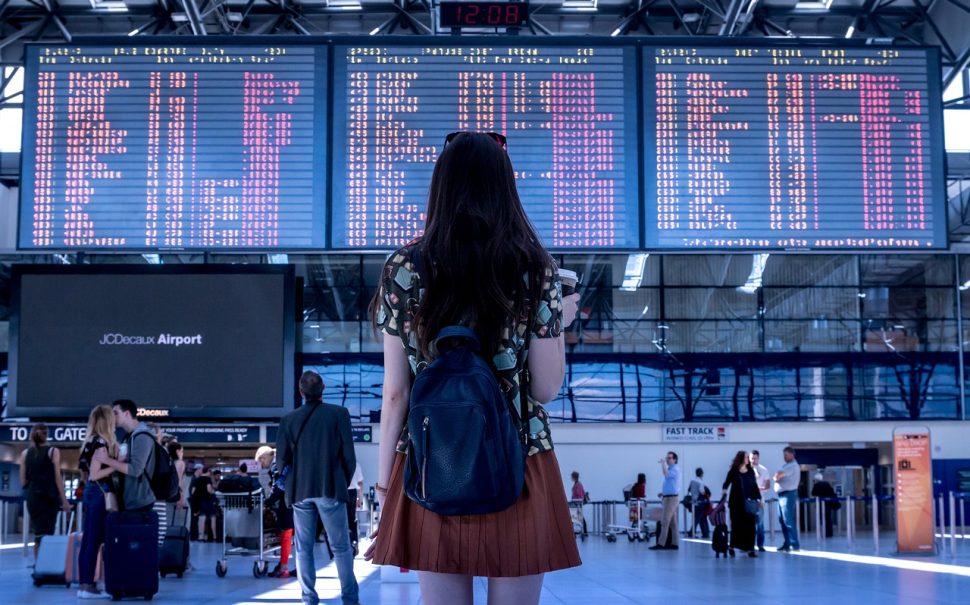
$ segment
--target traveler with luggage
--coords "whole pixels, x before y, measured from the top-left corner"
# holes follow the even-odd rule
[[[31,445],[21,453],[18,461],[21,485],[27,491],[26,502],[35,534],[34,550],[35,560],[43,537],[54,534],[58,511],[62,510],[69,515],[72,507],[66,498],[60,470],[60,453],[58,449],[47,444],[48,430],[46,423],[38,423],[32,427],[30,437]]]
[[[89,415],[86,440],[82,444],[78,467],[87,475],[87,484],[84,494],[84,508],[83,531],[78,559],[79,599],[98,599],[111,598],[106,594],[100,592],[95,581],[99,552],[105,538],[107,514],[118,510],[118,502],[112,478],[113,470],[109,467],[94,460],[96,452],[103,450],[110,456],[114,457],[118,456],[118,446],[115,436],[115,418],[112,408],[107,405],[101,405],[93,408]]]
[[[256,453],[255,459],[259,462],[261,469],[260,478],[262,478],[264,469],[267,480],[263,486],[265,501],[265,506],[273,515],[280,542],[280,554],[279,561],[273,570],[268,573],[269,577],[287,579],[292,575],[289,569],[289,560],[292,548],[294,528],[292,507],[287,505],[285,499],[285,477],[282,477],[275,458],[275,450],[268,446],[261,446]]]
[[[735,557],[735,549],[747,552],[749,557],[757,557],[755,550],[755,538],[757,514],[762,505],[761,494],[758,488],[755,471],[752,469],[749,454],[745,451],[739,451],[736,455],[722,487],[722,498],[728,496],[729,489],[728,507],[730,512],[731,526],[730,556]]]
[[[109,514],[107,520],[104,554],[105,578],[105,591],[113,597],[138,596],[149,598],[158,591],[159,563],[159,528],[158,515],[152,510],[157,499],[168,498],[175,483],[175,474],[168,457],[147,425],[139,420],[136,404],[130,400],[117,400],[112,405],[117,425],[127,434],[119,449],[119,459],[111,458],[105,448],[97,450],[93,457],[93,462],[102,464],[123,475],[121,505],[123,512]]]
[[[552,400],[561,389],[565,367],[563,330],[576,316],[578,294],[563,295],[555,263],[543,247],[520,202],[504,136],[496,133],[451,133],[446,139],[432,176],[424,236],[389,256],[372,307],[376,325],[383,331],[384,371],[377,494],[383,508],[381,524],[366,556],[377,563],[417,570],[424,604],[472,604],[472,576],[488,576],[489,603],[537,604],[545,573],[580,565],[562,478],[553,447],[547,415],[541,404]]]
[[[277,462],[286,466],[285,502],[293,507],[296,547],[297,576],[301,587],[303,602],[307,605],[318,605],[319,597],[315,588],[316,570],[314,551],[318,518],[322,521],[333,551],[344,605],[350,605],[358,603],[359,587],[353,571],[353,558],[346,509],[349,485],[356,463],[349,413],[346,408],[324,403],[322,399],[324,388],[323,379],[315,372],[306,370],[300,378],[299,389],[305,404],[281,419],[277,444]]]

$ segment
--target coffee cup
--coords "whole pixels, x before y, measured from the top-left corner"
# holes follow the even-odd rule
[[[579,275],[575,272],[567,269],[559,268],[558,273],[561,284],[562,294],[564,297],[572,294],[576,292],[576,288],[579,282]]]

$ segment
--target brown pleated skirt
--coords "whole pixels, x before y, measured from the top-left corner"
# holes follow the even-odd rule
[[[520,499],[509,509],[484,515],[442,516],[427,510],[409,499],[403,491],[404,454],[397,454],[389,484],[376,543],[374,562],[383,565],[391,565],[414,570],[491,577],[515,577],[533,575],[578,566],[581,562],[577,548],[557,459],[553,451],[528,456],[525,469],[525,485]]]

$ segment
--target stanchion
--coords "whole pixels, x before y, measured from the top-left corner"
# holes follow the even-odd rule
[[[824,532],[820,531],[822,518],[821,505],[821,498],[816,497],[814,501],[815,507],[815,522],[816,544],[821,545],[823,540]]]
[[[27,557],[29,552],[28,543],[28,535],[30,524],[30,518],[29,511],[27,507],[26,501],[25,499],[22,505],[23,509],[23,521],[22,534],[23,556]]]
[[[4,538],[6,533],[7,527],[7,501],[3,499],[0,503],[0,546],[2,546],[4,542]]]
[[[879,502],[877,494],[872,494],[872,525],[874,548],[875,553],[878,554],[880,547],[880,540],[879,509]]]
[[[965,536],[967,535],[967,520],[964,514],[967,510],[967,494],[960,494],[960,535]]]
[[[767,507],[767,511],[769,526],[769,532],[770,538],[772,543],[775,543],[775,522],[776,518],[775,514],[774,507],[778,499],[768,500]]]
[[[940,534],[940,554],[943,554],[946,550],[946,518],[944,514],[943,503],[943,494],[940,494],[936,501],[936,514],[933,522],[937,530]]]
[[[956,526],[956,520],[955,499],[954,494],[951,490],[949,493],[950,528],[951,542],[951,555],[956,556],[957,539]]]
[[[846,498],[847,534],[848,544],[851,548],[853,544],[855,535],[855,529],[854,525],[855,521],[854,508],[854,499],[850,496]]]
[[[801,532],[801,528],[802,508],[803,504],[796,494],[796,508],[795,506],[796,513],[796,517],[794,526],[797,531]]]

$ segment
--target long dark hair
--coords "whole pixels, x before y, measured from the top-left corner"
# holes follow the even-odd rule
[[[473,324],[487,358],[499,349],[505,328],[513,329],[511,320],[526,319],[540,297],[545,269],[554,267],[553,260],[542,246],[534,227],[524,212],[516,187],[514,170],[506,151],[490,136],[476,133],[464,133],[454,138],[444,149],[436,162],[431,181],[424,234],[412,243],[421,254],[423,298],[414,316],[418,347],[425,357],[429,357],[429,344],[443,327],[456,323]],[[526,274],[530,278],[527,285],[522,279]]]
[[[738,451],[733,460],[731,466],[731,471],[738,470],[746,463],[747,452],[743,450]]]

